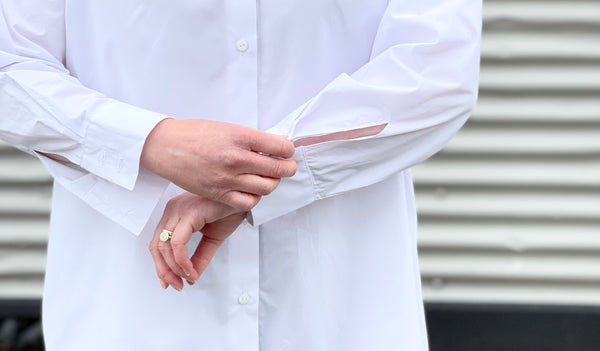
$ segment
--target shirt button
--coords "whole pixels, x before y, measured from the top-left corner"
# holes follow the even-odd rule
[[[246,40],[240,40],[236,42],[236,47],[238,51],[243,52],[247,51],[249,46]]]
[[[241,305],[246,305],[250,302],[251,298],[247,293],[242,293],[238,298],[238,303]]]

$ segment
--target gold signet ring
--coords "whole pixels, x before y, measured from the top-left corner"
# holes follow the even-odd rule
[[[165,229],[160,233],[160,240],[163,242],[165,242],[172,238],[172,236],[173,232]]]

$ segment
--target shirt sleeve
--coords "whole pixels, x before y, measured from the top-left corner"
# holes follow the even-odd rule
[[[287,116],[268,132],[290,136],[293,140],[371,126],[387,124],[384,130],[376,135],[357,139],[330,141],[297,148],[294,157],[299,169],[294,177],[284,179],[273,193],[263,198],[247,217],[253,225],[258,225],[307,205],[317,200],[373,184],[423,161],[441,149],[465,122],[475,105],[477,97],[481,28],[481,0],[391,0],[380,23],[369,62],[352,74],[341,74],[308,102]]]
[[[146,137],[158,122],[164,120],[165,116],[109,98],[84,86],[68,72],[63,63],[65,54],[64,11],[64,0],[3,0],[0,4],[0,116],[0,138],[18,148],[39,157],[60,184],[107,217],[136,234],[141,232],[160,197],[168,185],[168,181],[140,168],[140,156]],[[40,153],[57,154],[70,160],[72,164],[66,164],[49,159]]]

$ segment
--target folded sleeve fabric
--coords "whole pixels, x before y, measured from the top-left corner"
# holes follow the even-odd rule
[[[0,4],[0,105],[0,137],[17,148],[39,157],[60,184],[107,217],[115,221],[133,233],[140,234],[161,195],[168,185],[168,181],[140,168],[139,161],[145,139],[155,125],[167,116],[112,99],[82,85],[65,67],[64,1],[49,0],[32,5],[30,1],[7,1]],[[69,160],[70,165],[46,158],[42,153],[59,155]]]
[[[307,205],[317,200],[370,185],[423,161],[441,149],[465,122],[474,107],[477,97],[481,27],[481,2],[465,0],[402,1],[390,1],[377,33],[369,62],[352,74],[341,74],[305,104],[287,116],[269,131],[278,134],[287,135],[294,140],[372,126],[386,124],[385,129],[377,135],[349,140],[339,140],[298,147],[294,157],[298,165],[297,175],[284,179],[275,191],[261,200],[248,217],[251,223],[258,225]]]

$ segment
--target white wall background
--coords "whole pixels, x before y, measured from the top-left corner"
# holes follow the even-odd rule
[[[587,304],[600,305],[600,0],[535,0],[513,1],[487,0],[484,5],[484,31],[479,105],[473,117],[444,151],[414,170],[420,219],[419,241],[425,299],[434,302]],[[41,298],[52,180],[36,159],[0,143],[0,298]]]

